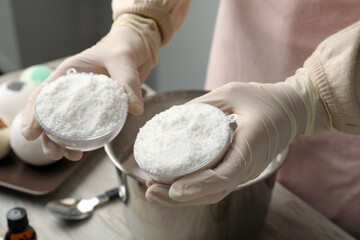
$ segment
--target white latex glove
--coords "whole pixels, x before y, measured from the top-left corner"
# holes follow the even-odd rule
[[[69,150],[63,148],[51,141],[43,132],[41,127],[36,119],[35,112],[35,105],[36,99],[42,88],[46,84],[65,74],[67,69],[74,68],[79,72],[89,72],[105,74],[118,81],[124,88],[127,94],[129,103],[129,113],[136,115],[143,113],[143,105],[141,89],[141,85],[144,81],[157,61],[157,57],[160,46],[161,38],[156,23],[150,19],[131,14],[121,14],[114,23],[111,31],[94,46],[74,56],[67,59],[60,64],[44,82],[40,87],[36,89],[30,98],[25,110],[22,125],[22,133],[27,140],[32,140],[41,137],[44,153],[49,157],[53,159],[59,159],[64,156],[71,160],[79,160],[82,156],[82,152]]]
[[[306,69],[299,69],[294,77],[290,78],[285,82],[274,84],[242,83],[230,83],[192,101],[205,103],[213,105],[230,114],[237,114],[237,126],[231,146],[221,163],[213,169],[203,170],[179,179],[170,186],[157,183],[152,180],[147,182],[148,189],[145,197],[151,202],[163,205],[178,206],[216,203],[221,200],[234,190],[240,184],[256,177],[262,172],[273,158],[283,150],[298,136],[302,134],[312,134],[316,131],[328,130],[331,124],[324,105],[317,92]]]

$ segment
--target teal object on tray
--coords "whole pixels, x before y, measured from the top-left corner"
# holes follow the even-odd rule
[[[30,67],[29,67],[23,71],[21,75],[20,76],[19,80],[23,82],[32,83],[38,86],[49,76],[52,70],[48,67],[43,65],[35,65]]]

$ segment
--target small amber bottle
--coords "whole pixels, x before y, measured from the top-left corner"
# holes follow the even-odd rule
[[[7,212],[7,216],[8,230],[5,236],[5,240],[36,240],[36,233],[32,227],[29,224],[26,211],[24,208],[17,207],[12,209]]]

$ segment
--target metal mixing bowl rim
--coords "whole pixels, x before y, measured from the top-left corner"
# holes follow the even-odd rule
[[[288,148],[286,148],[280,153],[270,162],[268,166],[260,175],[253,179],[237,186],[234,191],[241,189],[259,182],[267,178],[277,171],[283,164],[288,154]],[[145,180],[140,178],[123,168],[114,154],[109,144],[106,144],[104,147],[105,151],[110,159],[117,168],[121,171],[128,176],[129,176],[142,183],[145,183]],[[273,169],[266,171],[266,170],[272,163],[276,165]]]

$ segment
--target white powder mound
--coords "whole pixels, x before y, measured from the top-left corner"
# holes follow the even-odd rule
[[[170,107],[168,110],[156,115],[143,126],[139,131],[134,146],[134,156],[140,168],[149,173],[160,176],[179,174],[185,171],[190,171],[202,164],[219,153],[224,147],[228,140],[230,132],[229,122],[227,116],[219,109],[211,105],[198,103]]]
[[[96,136],[111,130],[117,125],[127,112],[127,97],[123,89],[117,81],[113,80],[105,75],[100,75],[88,73],[74,73],[59,77],[59,78],[44,87],[37,98],[36,105],[36,109],[39,120],[49,129],[54,132],[65,137],[76,138],[80,138]]]

